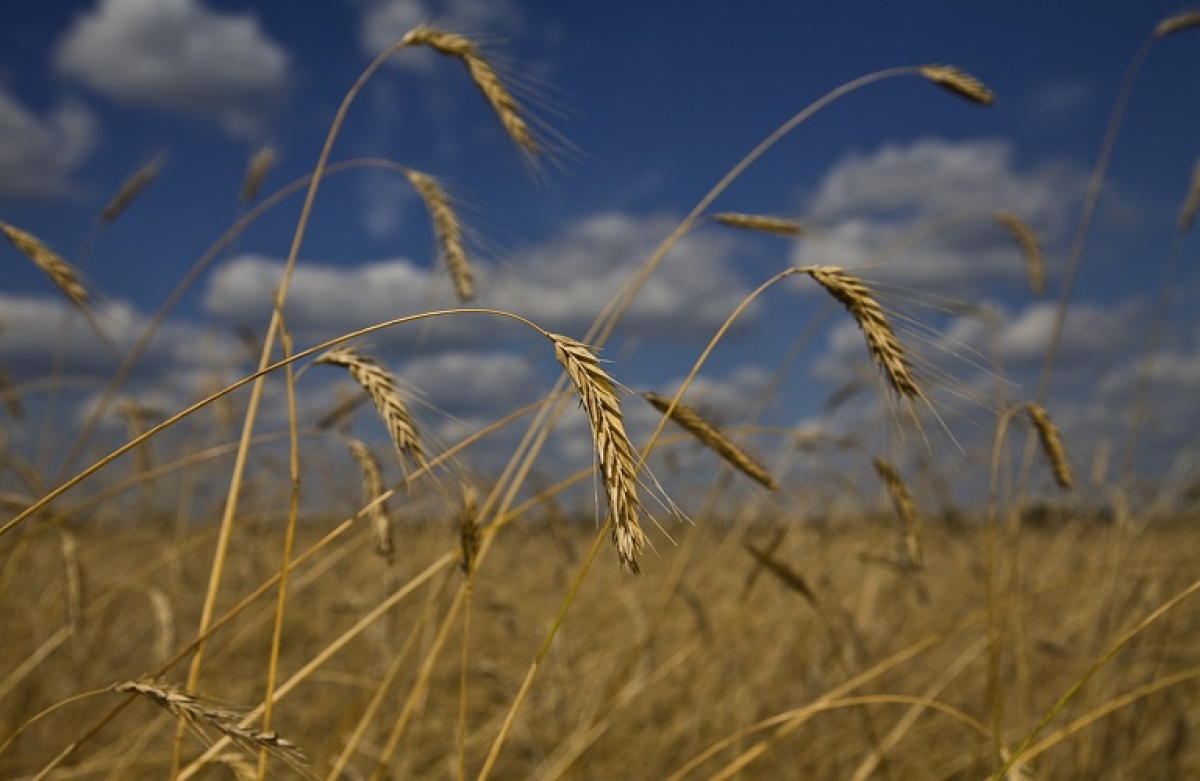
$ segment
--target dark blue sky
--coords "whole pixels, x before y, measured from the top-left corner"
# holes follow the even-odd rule
[[[674,252],[610,350],[618,378],[635,388],[669,388],[681,378],[722,319],[758,283],[791,263],[870,264],[884,247],[930,224],[961,214],[963,222],[867,274],[885,289],[909,291],[885,302],[938,330],[931,361],[948,352],[957,388],[993,388],[966,359],[993,346],[980,322],[935,311],[948,299],[995,307],[1011,398],[1031,394],[1061,271],[1085,183],[1125,69],[1160,20],[1186,8],[1170,2],[1013,3],[570,3],[469,0],[332,0],[316,3],[217,0],[6,2],[0,10],[0,219],[33,232],[85,270],[118,321],[141,323],[239,212],[237,193],[248,156],[268,142],[280,152],[267,192],[310,170],[340,99],[376,50],[422,20],[478,39],[558,148],[541,183],[531,177],[458,63],[405,52],[370,82],[351,111],[331,159],[382,156],[441,178],[474,231],[481,304],[520,311],[550,328],[579,336],[616,284],[736,160],[785,119],[837,85],[881,68],[932,63],[959,65],[996,91],[997,104],[984,110],[913,77],[878,83],[846,97],[805,123],[728,190],[715,210],[773,213],[811,222],[821,235],[795,245],[704,228]],[[1173,244],[1175,221],[1200,151],[1200,29],[1160,41],[1144,63],[1124,124],[1083,266],[1053,410],[1086,459],[1103,441],[1119,447],[1144,333],[1171,253],[1183,253],[1154,407],[1173,422],[1150,427],[1172,458],[1195,446],[1200,399],[1195,243]],[[453,300],[444,273],[430,267],[434,253],[422,205],[395,174],[362,170],[333,176],[322,186],[302,255],[290,314],[303,336],[314,339]],[[229,325],[265,328],[271,286],[289,244],[300,201],[294,198],[256,224],[185,302],[140,376],[169,405],[187,396],[202,368],[182,347],[202,338],[218,356],[230,345]],[[460,365],[487,355],[497,382],[530,389],[503,396],[510,403],[533,397],[550,369],[529,364],[529,343],[474,324],[421,338],[381,336],[376,342],[402,374],[453,415],[479,423],[501,412],[493,394],[464,392]],[[769,294],[705,372],[706,404],[733,422],[823,301],[807,288],[792,286]],[[0,247],[0,363],[21,380],[47,374],[60,305],[45,279],[13,250]],[[853,324],[838,316],[810,349],[773,410],[776,422],[805,425],[821,417],[820,401],[866,361]],[[986,215],[999,207],[1020,214],[1038,230],[1046,245],[1050,298],[1039,301],[1026,290],[1020,256]],[[125,178],[160,152],[167,164],[144,195],[81,255],[97,214]],[[79,330],[76,368],[104,373]],[[989,413],[975,411],[977,434],[954,432],[956,440],[990,435]],[[824,425],[854,429],[854,418]]]

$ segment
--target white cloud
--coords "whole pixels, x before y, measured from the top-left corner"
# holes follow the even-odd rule
[[[263,34],[254,15],[220,14],[197,0],[103,0],[95,11],[77,16],[69,30],[58,43],[54,56],[57,70],[102,93],[127,103],[205,117],[217,121],[227,131],[236,135],[250,135],[260,131],[271,110],[283,96],[287,86],[289,61],[286,51]]]
[[[888,261],[872,272],[873,276],[944,294],[973,298],[999,280],[1021,283],[1025,274],[1021,255],[1010,235],[990,217],[999,208],[1017,213],[1033,226],[1045,243],[1059,239],[1085,186],[1085,173],[1063,162],[1050,162],[1031,167],[1018,166],[1009,142],[996,140],[955,142],[927,139],[904,145],[888,144],[870,155],[854,154],[839,162],[823,180],[806,208],[814,222],[826,226],[824,235],[796,244],[797,264],[828,263],[847,267]]]
[[[360,28],[360,43],[366,55],[375,56],[402,38],[409,31],[420,24],[431,24],[447,30],[473,35],[520,32],[524,25],[524,19],[517,5],[509,0],[364,0]],[[407,55],[392,60],[399,65],[426,69],[432,58]]]
[[[69,179],[70,173],[86,156],[95,142],[96,123],[91,113],[79,103],[69,100],[61,103],[40,118],[0,88],[0,197],[40,197],[64,195],[72,189]]]

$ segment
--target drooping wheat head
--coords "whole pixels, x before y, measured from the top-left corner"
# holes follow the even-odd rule
[[[920,67],[920,74],[930,81],[972,102],[985,106],[991,106],[995,100],[995,95],[988,87],[971,75],[954,66],[944,65],[928,65]]]
[[[481,55],[476,44],[464,36],[421,25],[408,33],[401,42],[414,46],[427,46],[444,55],[457,58],[463,63],[472,79],[492,107],[509,136],[516,145],[532,156],[541,152],[541,146],[535,139],[527,122],[523,117],[521,107],[489,63]]]
[[[814,266],[804,268],[805,272],[828,292],[853,316],[863,332],[870,355],[893,389],[900,396],[912,399],[922,399],[924,395],[916,381],[908,353],[896,335],[883,310],[867,286],[859,279],[838,266]]]
[[[251,158],[247,166],[240,192],[240,200],[245,204],[255,200],[266,177],[274,165],[276,158],[276,149],[269,144],[258,149]]]
[[[73,267],[31,234],[4,222],[0,222],[0,231],[24,254],[40,269],[41,269],[70,301],[82,310],[86,310],[90,295],[82,283],[79,273]]]
[[[370,396],[389,433],[403,464],[410,464],[417,468],[423,467],[426,461],[415,424],[407,406],[397,390],[394,378],[373,359],[347,347],[337,347],[326,352],[316,359],[313,363],[336,365],[346,368],[352,377]]]
[[[804,225],[798,221],[766,215],[734,213],[719,213],[713,215],[712,219],[718,223],[730,227],[761,232],[786,237],[798,237],[804,235],[805,231]]]
[[[1037,296],[1044,292],[1045,282],[1044,258],[1038,238],[1026,221],[1014,213],[1001,210],[994,215],[995,220],[1009,232],[1017,244],[1025,261],[1030,288]]]
[[[1074,474],[1066,454],[1059,430],[1052,422],[1043,407],[1033,401],[1026,405],[1026,409],[1037,434],[1043,452],[1050,464],[1057,484],[1065,490],[1072,488],[1074,481]]]
[[[135,172],[121,187],[102,211],[98,219],[99,224],[103,226],[110,224],[118,218],[133,202],[159,175],[165,160],[164,155],[156,155],[153,159]]]
[[[778,485],[764,467],[728,438],[714,425],[708,421],[693,408],[680,402],[671,408],[671,399],[652,392],[645,392],[641,395],[656,409],[662,414],[671,409],[671,418],[675,422],[707,447],[714,451],[729,464],[770,490],[778,490]]]
[[[1195,27],[1200,27],[1200,11],[1185,11],[1163,20],[1156,27],[1154,33],[1158,39]]]
[[[640,572],[636,557],[646,541],[639,520],[639,513],[644,510],[637,492],[634,450],[624,429],[623,416],[613,382],[589,347],[568,337],[550,333],[557,357],[573,384],[589,422],[600,467],[613,526],[613,538],[621,563],[635,574]]]
[[[346,443],[363,476],[362,491],[363,504],[374,503],[368,514],[375,541],[375,551],[379,556],[390,560],[394,549],[386,502],[374,502],[383,492],[382,471],[377,458],[368,445],[360,440],[351,438]]]
[[[435,179],[418,171],[408,170],[407,178],[422,199],[430,215],[437,240],[458,298],[463,304],[474,300],[475,294],[473,273],[464,249],[461,224],[445,191]]]
[[[910,564],[916,568],[923,568],[924,564],[921,537],[923,522],[913,494],[894,465],[883,459],[875,457],[871,460],[875,470],[884,486],[903,525],[906,552]]]

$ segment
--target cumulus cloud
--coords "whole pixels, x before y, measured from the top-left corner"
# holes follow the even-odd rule
[[[905,145],[888,144],[871,154],[854,154],[841,161],[826,175],[805,209],[827,232],[822,238],[797,244],[796,260],[799,264],[822,263],[850,266],[877,263],[886,256],[888,262],[872,272],[874,276],[940,293],[969,297],[1004,279],[1019,283],[1025,274],[1020,254],[1009,234],[989,217],[1000,208],[1020,214],[1047,242],[1059,239],[1086,184],[1085,172],[1061,161],[1029,166],[1017,165],[1010,142],[998,140],[948,141],[926,139]],[[888,254],[895,247],[903,248],[897,255]]]
[[[103,0],[96,10],[78,16],[55,48],[54,59],[58,71],[104,94],[130,104],[205,117],[217,122],[230,134],[250,135],[260,131],[272,107],[279,102],[287,88],[289,57],[282,47],[263,34],[254,15],[219,13],[197,0]]]
[[[604,214],[582,220],[548,242],[516,252],[503,266],[479,266],[480,304],[523,315],[549,330],[575,335],[584,332],[618,288],[676,224],[675,218]],[[350,268],[302,261],[296,269],[288,297],[289,324],[313,338],[329,337],[375,323],[434,308],[433,291],[448,288],[443,275],[404,259],[392,259]],[[709,337],[749,292],[733,266],[734,240],[728,236],[710,236],[684,238],[646,285],[623,322],[632,333],[668,339]],[[228,262],[212,277],[206,297],[207,309],[226,320],[245,325],[265,321],[283,268],[281,260],[247,255]],[[431,331],[442,343],[492,343],[505,332],[494,318],[443,318]],[[756,310],[752,307],[742,322],[751,321]],[[381,333],[377,340],[386,342],[390,337]]]
[[[39,197],[58,196],[71,192],[70,174],[92,149],[96,135],[96,123],[91,113],[77,101],[65,100],[39,118],[0,87],[0,197]]]
[[[374,56],[388,48],[413,28],[421,24],[431,24],[448,30],[470,34],[506,32],[513,33],[520,31],[524,25],[523,17],[517,5],[510,0],[363,0],[360,28],[360,44],[367,55]],[[421,68],[429,67],[430,58],[405,56],[393,60],[397,65]]]

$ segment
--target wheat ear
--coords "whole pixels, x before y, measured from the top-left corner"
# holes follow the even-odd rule
[[[402,460],[406,460],[417,468],[424,466],[425,457],[412,416],[396,388],[394,378],[370,357],[361,355],[351,348],[339,347],[328,351],[316,359],[313,363],[336,365],[346,368],[352,377],[366,392],[374,403]]]
[[[240,192],[240,200],[244,203],[249,203],[257,197],[262,185],[276,160],[276,152],[273,146],[267,145],[258,149],[251,158],[247,166]]]
[[[635,574],[640,572],[636,557],[646,541],[639,522],[639,513],[643,508],[637,493],[634,450],[625,431],[622,414],[613,382],[589,347],[564,335],[548,334],[555,345],[556,356],[575,388],[590,425],[601,470],[613,526],[613,538],[621,563]]]
[[[910,359],[907,352],[893,330],[882,309],[867,286],[859,279],[849,274],[842,268],[834,266],[811,266],[803,270],[826,290],[855,318],[863,333],[872,358],[888,380],[894,391],[901,396],[916,399],[924,397],[914,377]]]
[[[872,459],[874,469],[885,487],[896,511],[903,524],[906,550],[910,564],[917,568],[923,568],[924,563],[921,539],[923,524],[914,496],[896,468],[889,462],[877,457]]]
[[[730,227],[767,233],[787,237],[798,237],[804,235],[806,229],[800,222],[783,218],[765,215],[734,213],[719,213],[713,215],[712,219],[720,224]]]
[[[100,225],[108,225],[117,219],[132,203],[159,175],[165,160],[162,155],[158,155],[148,163],[135,172],[122,186],[102,211],[98,219]]]
[[[658,411],[665,414],[670,408],[670,418],[707,447],[714,451],[729,464],[770,490],[777,490],[778,486],[767,470],[728,438],[714,425],[709,422],[693,408],[681,403],[671,406],[671,399],[652,392],[645,392],[641,395]]]
[[[1175,33],[1195,27],[1200,27],[1200,11],[1186,11],[1163,20],[1156,27],[1154,33],[1156,37],[1160,39]]]
[[[1200,208],[1200,160],[1197,160],[1193,170],[1192,180],[1178,219],[1178,229],[1181,234],[1187,234],[1193,226],[1197,213]]]
[[[1016,214],[1006,211],[998,211],[994,216],[995,220],[1010,233],[1021,251],[1026,264],[1030,289],[1037,295],[1044,293],[1045,281],[1044,258],[1038,238],[1026,221]]]
[[[137,694],[153,702],[190,728],[210,746],[215,742],[211,734],[215,732],[227,738],[244,751],[253,755],[264,749],[296,768],[303,768],[306,763],[304,756],[295,744],[280,737],[274,731],[257,731],[240,726],[242,715],[204,702],[195,696],[178,691],[168,686],[152,681],[138,680],[120,683],[111,687],[114,692]]]
[[[991,106],[995,100],[994,93],[979,80],[956,67],[947,65],[927,65],[920,68],[920,74],[930,81],[968,100],[984,106]]]
[[[421,26],[409,32],[403,40],[408,45],[422,45],[427,46],[444,55],[457,58],[463,63],[472,79],[492,107],[513,142],[528,153],[536,155],[541,149],[524,118],[519,104],[491,66],[480,54],[476,44],[464,36],[425,26]]]
[[[435,179],[420,172],[409,170],[406,176],[423,201],[430,215],[439,245],[458,298],[463,304],[474,300],[475,294],[473,273],[463,245],[461,224],[445,191]]]
[[[460,516],[460,566],[464,574],[470,575],[474,569],[479,550],[480,540],[478,520],[478,493],[471,485],[464,485],[462,491],[462,506]]]
[[[73,304],[85,311],[90,295],[80,280],[80,275],[73,267],[31,234],[4,222],[0,222],[0,231],[48,277]]]
[[[394,549],[390,524],[386,508],[386,502],[375,501],[383,492],[382,471],[378,460],[368,445],[357,439],[349,439],[347,445],[363,475],[362,494],[364,504],[372,504],[368,515],[374,536],[376,553],[386,559],[390,559]]]
[[[1026,406],[1028,414],[1037,434],[1042,450],[1050,464],[1057,484],[1064,489],[1070,489],[1074,482],[1074,474],[1066,453],[1058,428],[1054,425],[1043,407],[1031,401]]]

